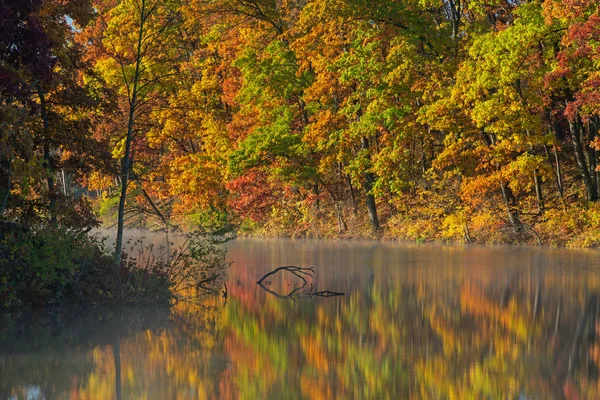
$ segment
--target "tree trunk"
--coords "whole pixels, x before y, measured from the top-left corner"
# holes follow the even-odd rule
[[[424,138],[422,137],[420,138],[421,152],[421,166],[422,174],[424,175],[427,169],[427,163],[425,147],[424,142]]]
[[[67,183],[66,175],[64,170],[63,168],[61,172],[62,174],[62,179],[63,193],[66,198],[68,196]]]
[[[590,169],[590,173],[593,174],[596,187],[596,194],[598,199],[600,199],[600,172],[598,169],[598,150],[594,148],[593,151],[593,159],[594,165]],[[589,131],[590,141],[592,141],[598,138],[598,132],[600,119],[596,116],[590,123],[589,127]]]
[[[374,196],[371,192],[372,190],[374,179],[374,175],[371,173],[365,173],[364,188],[366,192],[366,202],[370,220],[373,231],[377,231],[380,227],[377,212],[376,204]]]
[[[146,0],[141,0],[140,23],[138,37],[136,56],[135,70],[133,78],[133,86],[130,99],[127,131],[124,156],[121,161],[121,188],[119,202],[117,231],[117,235],[115,251],[115,262],[118,267],[121,262],[123,241],[124,219],[124,213],[129,177],[129,172],[132,167],[132,160],[130,159],[131,143],[133,135],[135,116],[135,111],[137,106],[138,86],[140,74],[140,68],[142,60],[142,48],[145,22],[147,17],[146,12]]]
[[[319,211],[320,211],[320,191],[319,184],[317,181],[314,186],[314,191],[316,198],[316,210]]]
[[[555,178],[557,189],[561,198],[564,198],[564,193],[562,181],[562,174],[560,162],[556,146],[553,146],[553,155],[551,155],[547,145],[544,145],[544,147],[548,161],[552,166],[554,170]]]
[[[356,198],[354,187],[353,187],[350,175],[346,175],[347,181],[349,188],[351,199],[353,210],[354,215],[357,216],[358,212]]]
[[[588,201],[596,201],[598,197],[592,181],[588,167],[585,158],[581,141],[581,129],[580,120],[569,121],[569,127],[577,164],[579,168],[586,189]]]
[[[413,176],[415,171],[415,155],[416,149],[415,138],[413,138],[411,139],[410,150],[410,164],[411,176]]]
[[[341,233],[345,231],[347,231],[348,228],[346,223],[343,217],[343,213],[342,208],[339,202],[336,202],[335,206],[336,210],[337,217],[338,223],[338,232]]]
[[[136,180],[143,195],[146,199],[150,205],[152,209],[158,218],[160,219],[164,226],[167,231],[169,227],[169,223],[167,219],[164,215],[158,208],[158,207],[144,188],[140,179],[134,174],[132,174],[134,179]]]
[[[544,203],[542,189],[542,178],[539,174],[539,170],[537,168],[534,172],[534,180],[536,196],[537,200],[538,212],[542,213],[544,209]]]
[[[556,168],[556,172],[557,184],[559,192],[561,197],[564,197],[564,188],[562,180],[562,172],[561,167],[560,160],[556,146],[553,146],[554,160],[555,158]]]
[[[366,202],[370,220],[373,231],[375,232],[379,230],[380,226],[378,218],[376,204],[374,196],[372,192],[374,181],[375,183],[375,175],[371,172],[366,172],[362,175],[364,176],[364,181],[363,185],[366,193]],[[363,149],[368,149],[369,147],[368,139],[364,137],[361,140],[361,142]]]
[[[512,191],[508,185],[504,183],[501,183],[501,189],[505,205],[507,208],[507,212],[509,220],[511,224],[517,232],[522,231],[522,224],[519,218],[518,211],[516,205],[516,201],[512,192]]]
[[[597,160],[597,150],[589,145],[593,142],[596,136],[596,132],[592,123],[588,122],[587,126],[588,132],[588,142],[587,148],[590,176],[595,193],[598,199],[598,181],[596,172]]]

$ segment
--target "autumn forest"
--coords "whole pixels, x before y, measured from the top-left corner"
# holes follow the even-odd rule
[[[600,394],[600,252],[552,247],[600,248],[600,1],[585,0],[0,0],[0,394],[3,398],[144,399],[231,398],[421,398],[428,399],[495,398],[598,398]]]
[[[509,1],[495,0],[346,1],[180,0],[68,1],[3,1],[1,80],[1,202],[3,218],[12,221],[41,217],[64,225],[87,224],[97,216],[123,224],[221,227],[231,223],[246,232],[290,236],[386,236],[400,239],[535,243],[582,246],[598,245],[600,224],[598,159],[600,114],[600,14],[594,0]]]
[[[37,279],[56,279],[56,270],[46,261],[49,254],[67,269],[93,253],[96,259],[110,253],[115,264],[127,263],[123,229],[134,227],[168,231],[237,232],[248,235],[329,238],[376,238],[473,243],[508,243],[596,247],[600,242],[600,11],[596,0],[405,0],[401,1],[321,0],[5,0],[0,3],[0,211],[4,261],[38,267]],[[100,225],[116,231],[116,244],[104,254],[85,234]]]

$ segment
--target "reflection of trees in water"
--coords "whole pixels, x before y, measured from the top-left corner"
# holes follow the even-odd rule
[[[292,397],[331,398],[515,398],[524,395],[540,398],[573,397],[595,398],[598,394],[598,367],[600,360],[597,313],[600,282],[597,277],[537,273],[517,275],[487,272],[471,276],[460,270],[401,270],[387,274],[375,269],[358,285],[341,297],[298,302],[282,301],[272,296],[267,297],[253,285],[232,285],[227,306],[219,297],[200,306],[181,302],[173,312],[158,316],[138,312],[88,315],[79,322],[68,321],[51,336],[49,326],[38,326],[0,351],[0,397],[7,398],[13,387],[39,386],[49,398],[68,393],[69,398],[197,398],[200,394],[215,398],[288,398]]]
[[[421,363],[420,375],[425,378],[423,386],[437,395],[446,396],[508,398],[517,397],[524,393],[547,398],[560,397],[573,387],[587,388],[587,382],[591,379],[597,382],[597,366],[590,365],[588,355],[594,339],[597,296],[590,292],[582,296],[580,292],[551,284],[554,278],[535,277],[531,279],[509,280],[507,284],[492,280],[486,285],[463,283],[460,290],[460,307],[443,299],[436,299],[434,290],[423,296],[428,299],[429,306],[424,315],[429,319],[431,328],[441,340],[444,348],[442,354],[438,353]],[[580,363],[579,359],[585,359],[586,363]]]
[[[595,290],[583,295],[567,281],[555,276],[545,277],[540,276],[503,279],[488,278],[471,281],[460,275],[442,280],[437,277],[395,280],[375,280],[360,292],[354,292],[337,308],[325,303],[316,304],[313,324],[307,326],[301,312],[303,306],[296,308],[280,304],[274,309],[238,311],[240,315],[227,321],[244,345],[256,348],[252,356],[262,359],[248,361],[249,365],[273,365],[273,353],[285,352],[302,360],[302,382],[297,382],[298,371],[279,375],[297,390],[306,392],[315,398],[317,392],[327,398],[333,396],[381,397],[413,394],[427,398],[509,398],[527,394],[548,398],[559,397],[574,389],[583,390],[586,397],[598,392],[589,390],[590,382],[597,382],[597,365],[591,354],[600,354],[600,347],[595,346],[597,303]],[[280,343],[269,350],[269,343]],[[262,375],[257,371],[255,379],[260,380]]]
[[[112,356],[99,358],[99,353],[116,349],[114,354],[118,355],[118,348],[113,347],[123,339],[139,332],[153,332],[169,322],[168,310],[147,309],[109,310],[87,309],[66,310],[59,315],[26,315],[17,321],[1,324],[0,361],[0,398],[9,398],[10,394],[19,388],[37,386],[46,398],[60,398],[73,391],[73,385],[82,386],[98,371],[98,361],[113,360]],[[107,385],[113,394],[115,389],[114,374],[111,383]],[[109,370],[119,364],[116,358],[113,365],[101,368]]]

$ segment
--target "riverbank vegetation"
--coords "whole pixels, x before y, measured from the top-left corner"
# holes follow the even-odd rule
[[[12,288],[15,265],[39,265],[41,277],[83,265],[93,251],[78,251],[93,245],[83,235],[101,219],[107,224],[115,223],[117,235],[111,263],[123,266],[123,231],[126,226],[222,231],[234,226],[244,233],[312,237],[374,237],[471,242],[533,243],[595,247],[600,243],[600,176],[598,153],[600,146],[600,14],[595,0],[498,1],[456,0],[362,1],[180,0],[11,0],[0,5],[0,204],[3,271],[1,285]]]
[[[139,305],[167,306],[178,301],[194,301],[201,296],[219,294],[227,266],[224,249],[218,246],[222,241],[197,232],[185,235],[177,247],[171,243],[163,248],[144,246],[143,242],[127,242],[127,251],[120,265],[116,265],[105,244],[105,239],[82,232],[74,232],[66,229],[46,226],[4,230],[0,242],[0,310],[19,310],[44,307],[56,308],[60,306],[77,304],[87,306]]]

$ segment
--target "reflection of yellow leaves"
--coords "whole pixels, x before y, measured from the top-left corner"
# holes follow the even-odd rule
[[[460,356],[462,348],[460,339],[456,335],[453,329],[451,329],[455,327],[448,327],[444,320],[436,314],[435,309],[428,314],[429,318],[430,325],[434,332],[438,334],[442,340],[444,352],[446,356],[453,355],[451,354],[456,353],[456,356]]]
[[[329,356],[326,351],[323,350],[318,342],[314,338],[310,337],[303,337],[299,340],[301,341],[301,346],[308,361],[319,371],[323,373],[329,373]]]
[[[132,367],[131,366],[127,368],[127,380],[129,385],[133,386],[134,384],[134,371]]]
[[[461,308],[466,311],[478,316],[490,318],[493,321],[498,321],[506,328],[512,332],[522,341],[527,341],[527,326],[524,320],[518,316],[515,309],[501,307],[497,304],[487,300],[481,290],[472,285],[461,288]]]
[[[309,398],[317,400],[326,400],[334,398],[329,382],[320,375],[313,379],[303,374],[301,378],[301,388],[303,393]]]

